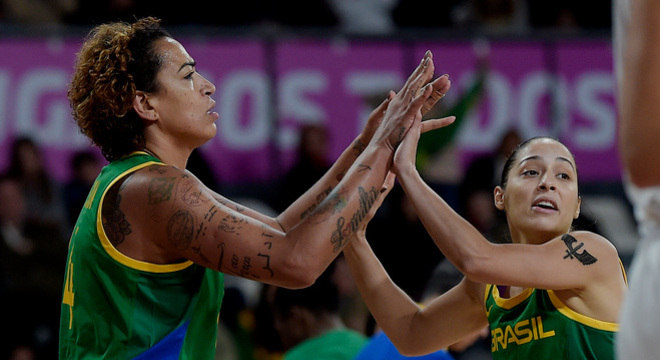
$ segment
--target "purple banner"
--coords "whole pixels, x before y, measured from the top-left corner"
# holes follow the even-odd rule
[[[452,80],[452,90],[440,106],[449,106],[461,96],[474,80],[479,54],[485,56],[489,69],[483,95],[478,104],[462,121],[454,145],[463,167],[476,155],[493,150],[504,132],[511,128],[517,129],[523,136],[552,135],[564,141],[575,154],[583,181],[611,181],[620,179],[620,168],[616,152],[617,116],[614,100],[611,47],[608,41],[550,42],[537,41],[481,43],[463,42],[421,42],[417,43],[313,40],[264,42],[259,40],[208,40],[184,39],[182,43],[196,60],[199,71],[216,84],[215,98],[219,115],[217,136],[202,148],[221,181],[230,183],[267,181],[281,175],[294,161],[299,126],[306,123],[325,124],[330,134],[330,159],[335,159],[359,132],[373,105],[373,98],[383,99],[388,89],[397,90],[427,49],[433,50],[437,76],[447,72]],[[0,170],[7,166],[9,145],[16,135],[25,134],[32,136],[42,147],[47,166],[58,179],[69,177],[68,158],[73,151],[90,146],[88,141],[78,131],[71,117],[66,94],[80,40],[23,39],[19,40],[0,40],[0,142]]]

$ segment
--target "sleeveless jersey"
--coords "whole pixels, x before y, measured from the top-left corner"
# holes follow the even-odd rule
[[[618,329],[618,324],[594,319],[578,313],[568,308],[556,295],[552,290],[526,289],[520,294],[510,299],[500,298],[498,286],[486,285],[485,308],[491,331],[493,359],[533,359],[537,360],[548,359],[585,359],[614,360],[614,337]]]
[[[136,260],[122,254],[110,243],[102,226],[101,207],[105,194],[115,182],[133,172],[150,165],[163,163],[146,153],[138,152],[104,166],[95,182],[77,221],[69,245],[60,321],[59,359],[214,359],[220,307],[224,291],[224,279],[222,274],[187,261],[181,263],[161,265]]]

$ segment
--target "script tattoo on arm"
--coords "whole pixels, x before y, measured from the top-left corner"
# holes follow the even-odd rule
[[[358,229],[362,221],[367,215],[380,194],[373,186],[368,192],[363,187],[358,187],[359,199],[359,207],[355,214],[353,214],[348,224],[343,216],[337,219],[336,230],[333,231],[331,238],[331,242],[333,245],[333,250],[336,252],[340,251],[348,242]]]
[[[567,259],[572,259],[574,258],[584,265],[590,265],[597,262],[597,258],[592,255],[585,249],[581,252],[582,253],[578,252],[584,245],[583,241],[575,247],[573,247],[573,244],[578,242],[575,238],[569,234],[565,234],[561,238],[564,242],[567,248],[565,251],[566,255],[562,258]]]
[[[122,179],[120,183],[116,184],[110,189],[106,195],[102,209],[102,219],[103,227],[112,245],[117,246],[125,241],[126,236],[132,233],[131,227],[120,207],[121,199],[120,191],[124,186],[124,180]]]

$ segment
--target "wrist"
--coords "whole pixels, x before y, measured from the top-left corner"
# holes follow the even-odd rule
[[[400,182],[403,184],[419,176],[418,170],[414,164],[410,163],[403,166],[397,166],[397,176]]]

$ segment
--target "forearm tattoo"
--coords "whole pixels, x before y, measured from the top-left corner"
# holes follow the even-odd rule
[[[370,165],[360,164],[359,163],[357,172],[368,171],[366,170],[371,170],[371,166]]]
[[[584,243],[582,242],[574,248],[573,244],[578,242],[575,238],[569,234],[565,234],[561,238],[564,242],[567,248],[565,251],[566,255],[562,258],[567,259],[572,259],[574,258],[584,265],[590,265],[598,261],[596,257],[592,256],[585,248],[581,253],[577,252],[584,246]]]
[[[344,217],[340,217],[337,219],[336,228],[333,232],[331,238],[331,242],[333,245],[333,250],[336,252],[340,251],[348,242],[348,241],[357,231],[362,221],[367,215],[380,194],[373,186],[368,192],[363,187],[358,187],[359,199],[359,207],[355,214],[354,213],[350,220],[347,224]]]
[[[318,217],[322,218],[317,220],[317,223],[321,223],[327,219],[328,212],[331,215],[341,211],[347,204],[347,200],[345,195],[346,191],[340,188],[334,188],[329,195],[325,197],[319,205],[311,212],[311,216]]]
[[[361,140],[357,139],[353,144],[352,150],[353,148],[354,156],[357,158],[366,148],[366,144],[364,144]]]
[[[111,243],[115,247],[124,242],[126,236],[132,233],[131,227],[120,207],[121,199],[120,191],[124,185],[123,180],[120,179],[121,183],[116,184],[110,189],[106,195],[102,209],[102,219],[103,227]]]
[[[332,187],[328,187],[328,188],[324,190],[319,194],[316,197],[315,201],[309,208],[302,212],[301,216],[300,217],[301,220],[308,216],[311,212],[313,212],[320,203],[331,193],[333,188]]]

